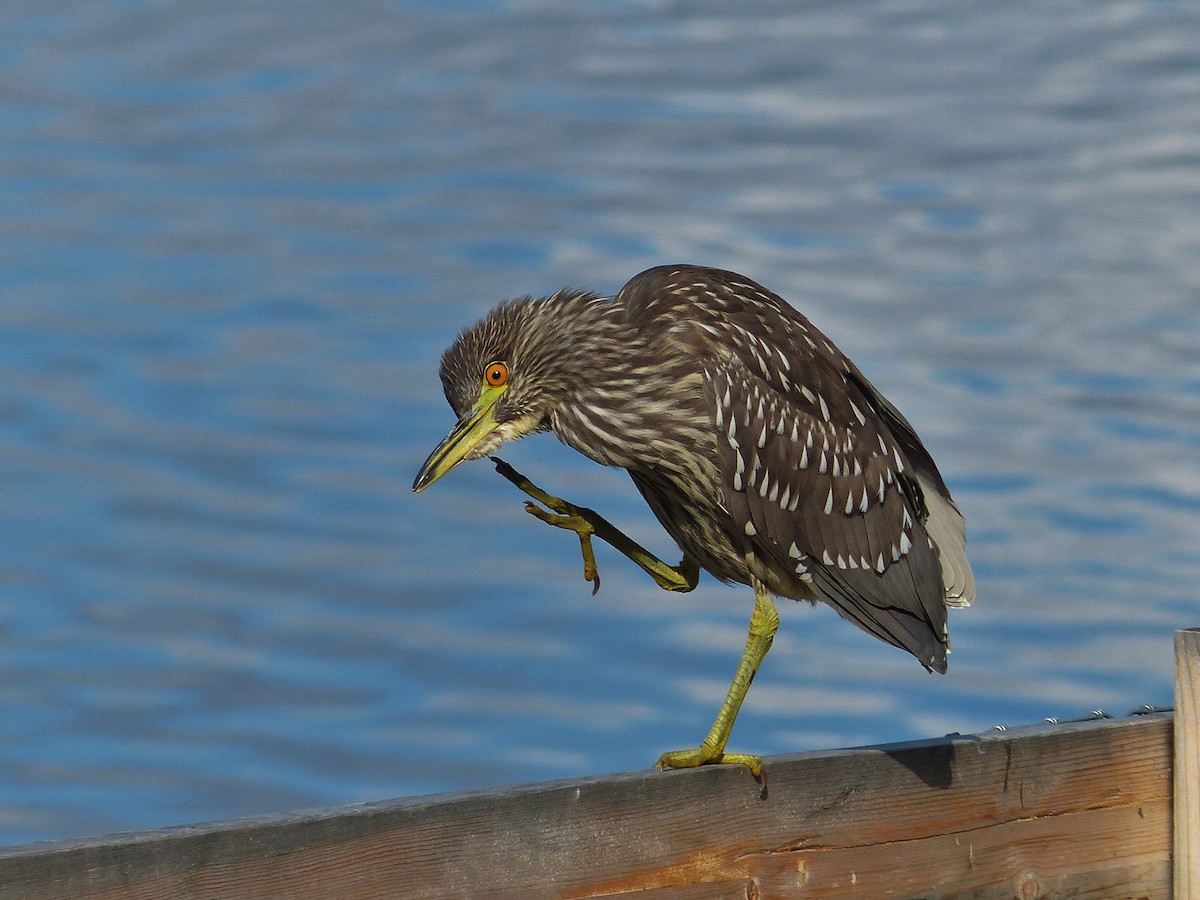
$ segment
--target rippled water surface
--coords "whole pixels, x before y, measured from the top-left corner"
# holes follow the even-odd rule
[[[731,746],[767,753],[918,737],[1171,702],[1171,631],[1200,623],[1200,103],[1200,11],[1189,2],[949,3],[433,3],[9,2],[0,7],[0,843],[8,843],[649,766],[662,750],[695,744],[709,725],[741,649],[752,593],[705,580],[693,595],[665,595],[616,554],[600,549],[603,590],[591,598],[572,539],[523,515],[519,494],[483,463],[464,466],[420,497],[409,492],[414,470],[453,421],[435,376],[441,347],[500,298],[572,285],[610,292],[647,265],[688,260],[740,270],[784,294],[835,339],[920,429],[968,518],[980,599],[954,616],[951,674],[938,678],[822,609],[783,603],[781,631],[740,717]],[[505,455],[546,487],[599,509],[668,559],[676,554],[622,473],[603,470],[541,435]]]

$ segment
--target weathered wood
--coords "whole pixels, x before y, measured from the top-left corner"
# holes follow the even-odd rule
[[[767,796],[740,767],[637,773],[492,791],[360,805],[317,813],[174,829],[129,836],[0,850],[0,896],[30,898],[370,897],[589,897],[636,892],[641,898],[745,897],[1170,897],[1172,716],[1155,714],[1124,719],[1016,729],[1009,732],[770,758]]]
[[[1187,898],[1200,896],[1200,629],[1178,630],[1175,635],[1174,802],[1174,880],[1176,896]]]

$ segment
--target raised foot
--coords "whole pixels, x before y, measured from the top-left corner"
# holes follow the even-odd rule
[[[596,595],[600,586],[600,579],[590,538],[595,534],[595,527],[587,516],[590,510],[584,510],[556,497],[548,496],[540,501],[551,509],[544,509],[531,501],[525,502],[525,511],[544,522],[553,526],[575,532],[579,538],[584,565],[584,578],[593,584],[592,594]]]
[[[547,498],[547,500],[554,501],[550,509],[544,509],[531,501],[525,501],[525,507],[526,511],[542,521],[554,526],[575,532],[582,537],[589,538],[595,534],[595,527],[580,508],[558,498]]]
[[[535,501],[526,503],[526,511],[550,525],[572,531],[579,537],[583,557],[585,579],[592,582],[594,595],[599,588],[600,581],[591,542],[593,535],[609,544],[643,569],[665,590],[685,592],[695,589],[699,578],[698,563],[685,558],[677,568],[663,562],[627,536],[592,509],[575,505],[545,492],[500,459],[492,457],[497,471]]]
[[[539,488],[510,466],[498,458],[492,457],[497,471],[537,502],[525,502],[525,511],[552,526],[575,532],[580,541],[584,567],[584,578],[593,584],[592,594],[596,595],[600,586],[600,579],[590,538],[597,532],[593,519],[599,517],[594,511],[574,505]]]
[[[660,769],[673,768],[689,768],[704,765],[745,765],[758,782],[763,780],[764,771],[761,757],[755,755],[735,753],[724,753],[702,745],[696,748],[688,750],[671,751],[663,754],[655,765]]]

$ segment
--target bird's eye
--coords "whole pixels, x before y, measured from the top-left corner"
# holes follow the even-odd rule
[[[506,384],[509,373],[508,366],[503,362],[496,361],[490,364],[485,368],[484,379],[486,384],[491,387],[500,387]]]

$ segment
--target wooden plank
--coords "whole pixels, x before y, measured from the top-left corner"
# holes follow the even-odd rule
[[[1169,713],[1141,717],[1018,729],[1003,733],[771,758],[766,797],[742,769],[720,767],[670,773],[646,772],[482,792],[353,806],[319,813],[174,829],[137,835],[0,850],[0,897],[38,898],[369,897],[595,897],[637,892],[640,898],[695,897],[1040,897],[1170,897],[1172,720]]]
[[[1175,635],[1174,800],[1174,880],[1176,897],[1200,897],[1200,628],[1178,630]]]

